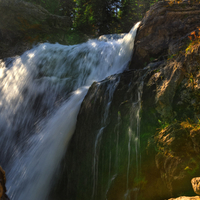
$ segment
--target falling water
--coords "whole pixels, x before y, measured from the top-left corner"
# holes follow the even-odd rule
[[[128,155],[127,174],[127,181],[126,186],[127,190],[125,194],[125,199],[128,200],[130,199],[130,187],[129,182],[130,164],[131,156],[134,156],[132,155],[131,154],[131,150],[132,146],[134,147],[135,157],[135,162],[136,173],[134,178],[136,183],[138,180],[139,182],[140,174],[141,162],[140,143],[140,120],[141,102],[141,98],[143,90],[143,81],[141,81],[137,89],[137,101],[132,103],[132,105],[130,113],[130,125],[128,131],[128,135],[129,139],[128,144]],[[137,200],[139,188],[135,188],[137,187],[133,188],[135,194],[135,198],[133,199]],[[132,144],[133,142],[133,145],[130,145]]]
[[[93,191],[92,198],[94,198],[95,193],[97,189],[98,179],[98,171],[99,153],[100,149],[101,141],[102,134],[104,129],[108,123],[107,121],[108,115],[109,110],[115,88],[118,86],[120,80],[118,76],[117,80],[114,79],[114,77],[111,83],[110,83],[105,92],[105,94],[108,94],[108,99],[104,99],[106,100],[102,103],[106,103],[105,108],[104,116],[102,117],[101,126],[102,128],[98,131],[95,142],[94,151],[94,156],[93,169],[94,173],[93,174],[94,178],[93,187]],[[111,154],[110,156],[110,161],[111,159]],[[97,89],[98,91],[98,86]],[[110,172],[110,170],[108,171]],[[110,175],[110,173],[108,174]]]
[[[0,154],[1,164],[7,172],[7,184],[8,194],[12,200],[43,200],[47,199],[53,176],[65,152],[68,143],[75,129],[77,117],[81,103],[85,96],[91,84],[95,81],[100,81],[113,74],[120,73],[126,68],[131,56],[134,43],[134,40],[139,23],[137,23],[129,33],[119,39],[97,40],[91,40],[80,45],[66,46],[55,44],[44,43],[26,52],[20,57],[15,58],[12,62],[1,64],[0,73],[0,114],[1,150]]]

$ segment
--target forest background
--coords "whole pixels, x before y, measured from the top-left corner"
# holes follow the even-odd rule
[[[74,44],[82,42],[89,38],[94,38],[104,34],[123,33],[128,33],[135,23],[141,20],[146,12],[152,4],[161,0],[24,0],[41,6],[50,12],[50,13],[62,16],[69,16],[72,22],[72,26],[67,34],[69,44]]]

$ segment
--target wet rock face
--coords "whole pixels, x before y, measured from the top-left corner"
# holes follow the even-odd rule
[[[142,68],[146,66],[150,61],[158,58],[167,55],[169,50],[169,47],[176,43],[178,39],[182,38],[190,32],[194,31],[197,26],[200,26],[200,5],[197,3],[193,3],[185,2],[177,4],[173,4],[172,1],[160,2],[152,6],[143,19],[136,38],[135,43],[135,48],[131,63],[130,68]],[[175,48],[171,48],[172,50]]]
[[[128,143],[134,145],[135,141],[130,139],[128,134],[130,127],[134,131],[138,130],[135,116],[130,120],[131,111],[134,112],[132,109],[133,105],[132,100],[137,106],[138,93],[131,91],[136,91],[138,86],[141,83],[138,80],[142,74],[141,72],[134,73],[133,71],[124,73],[123,75],[110,77],[99,83],[94,83],[91,87],[83,102],[79,113],[77,126],[68,148],[63,165],[65,169],[65,175],[62,175],[62,184],[53,188],[60,194],[62,199],[93,199],[97,200],[106,199],[113,199],[118,200],[123,199],[128,189],[127,188],[127,181],[130,186],[130,195],[134,198],[135,194],[138,190],[138,185],[144,183],[139,181],[134,184],[134,178],[136,173],[135,162],[136,164],[135,158],[129,158],[127,154],[135,155],[135,147],[128,150]],[[130,172],[127,178],[127,168],[131,168],[129,170]],[[134,185],[135,190],[131,187]],[[117,86],[116,90],[113,89]]]
[[[67,17],[63,17],[50,14],[49,12],[40,6],[32,4],[27,2],[21,1],[6,0],[2,0],[0,3],[0,42],[1,40],[0,47],[0,59],[3,58],[14,56],[22,54],[26,50],[31,48],[33,44],[38,44],[36,43],[48,41],[53,43],[58,42],[62,44],[68,44],[64,37],[67,31],[71,25],[71,20]]]

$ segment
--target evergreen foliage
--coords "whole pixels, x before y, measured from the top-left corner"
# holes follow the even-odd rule
[[[80,35],[86,34],[91,37],[95,37],[104,34],[118,33],[127,32],[131,29],[134,24],[135,23],[141,20],[145,13],[150,7],[153,4],[160,0],[24,0],[40,5],[49,11],[50,13],[60,15],[68,16],[72,19],[73,25],[72,30],[82,33]]]

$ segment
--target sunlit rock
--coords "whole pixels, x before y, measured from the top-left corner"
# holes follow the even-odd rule
[[[130,67],[131,69],[138,68],[142,68],[146,66],[150,62],[156,59],[163,59],[168,53],[175,54],[179,51],[179,44],[177,40],[187,37],[190,32],[194,31],[198,27],[195,25],[199,24],[200,18],[200,5],[197,3],[192,3],[192,1],[184,2],[179,1],[178,3],[171,1],[162,1],[152,6],[143,19],[136,38],[135,48]]]
[[[200,177],[196,177],[191,180],[191,181],[193,189],[196,194],[200,195]]]
[[[171,198],[168,200],[200,200],[200,197],[198,196],[191,197],[183,196],[181,197],[175,198]]]

